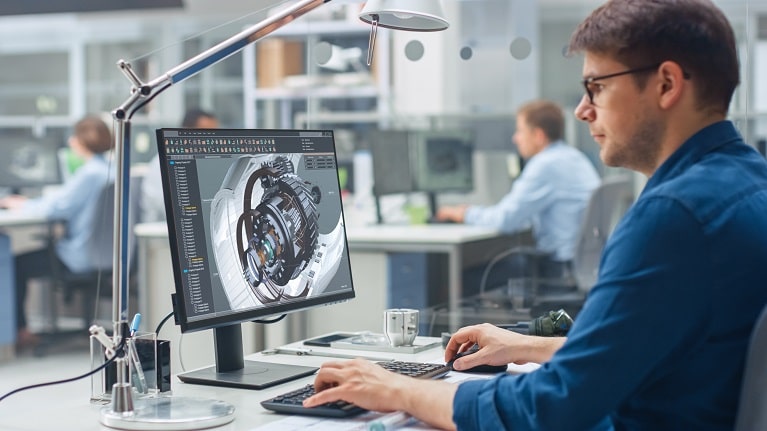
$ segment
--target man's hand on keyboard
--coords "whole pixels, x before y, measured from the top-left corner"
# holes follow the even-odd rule
[[[365,409],[384,412],[400,410],[404,408],[402,404],[403,397],[399,395],[413,383],[414,379],[391,372],[372,362],[362,359],[355,359],[350,361],[324,363],[317,374],[315,381],[315,387],[317,394],[309,398],[304,402],[304,406],[311,407],[325,403],[340,400],[351,402]]]
[[[362,359],[356,359],[345,362],[330,362],[323,364],[315,379],[316,394],[303,402],[306,408],[340,400],[352,403],[365,409],[383,412],[404,411],[432,426],[443,429],[456,429],[452,420],[453,400],[457,387],[453,384],[436,380],[414,378],[388,371],[376,364]]]

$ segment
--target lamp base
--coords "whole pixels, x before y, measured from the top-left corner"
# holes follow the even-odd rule
[[[196,430],[225,425],[234,419],[234,406],[228,403],[217,400],[182,397],[167,396],[163,397],[136,399],[133,412],[123,413],[113,411],[111,407],[102,408],[100,422],[107,427],[125,430],[168,430],[172,431],[181,430]]]

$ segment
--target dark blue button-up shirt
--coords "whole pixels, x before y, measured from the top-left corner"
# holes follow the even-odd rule
[[[454,400],[454,420],[460,429],[561,430],[603,429],[656,430],[718,430],[733,429],[749,336],[760,311],[767,302],[767,161],[745,143],[731,123],[724,120],[704,128],[682,145],[655,173],[636,202],[616,228],[603,251],[598,283],[594,286],[563,347],[537,371],[521,376],[506,375],[491,380],[466,382],[460,386]]]

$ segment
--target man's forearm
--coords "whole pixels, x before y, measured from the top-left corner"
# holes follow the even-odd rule
[[[531,358],[530,362],[541,363],[549,361],[554,354],[563,346],[567,339],[566,337],[547,337],[531,336],[529,339],[529,353],[527,356]]]
[[[453,401],[457,388],[455,384],[439,381],[426,381],[414,379],[413,383],[402,389],[405,393],[400,394],[404,404],[402,409],[426,423],[430,425],[442,429],[453,430],[456,428],[452,418],[453,412]]]

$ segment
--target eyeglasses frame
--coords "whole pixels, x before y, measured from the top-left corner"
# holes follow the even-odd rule
[[[603,80],[624,75],[630,74],[650,71],[659,67],[664,62],[660,62],[653,65],[630,69],[619,72],[598,76],[589,77],[582,80],[581,82],[591,105],[595,106],[593,98],[595,94],[589,89],[589,85],[597,81]],[[686,72],[683,71],[683,79],[690,79],[690,75]]]

